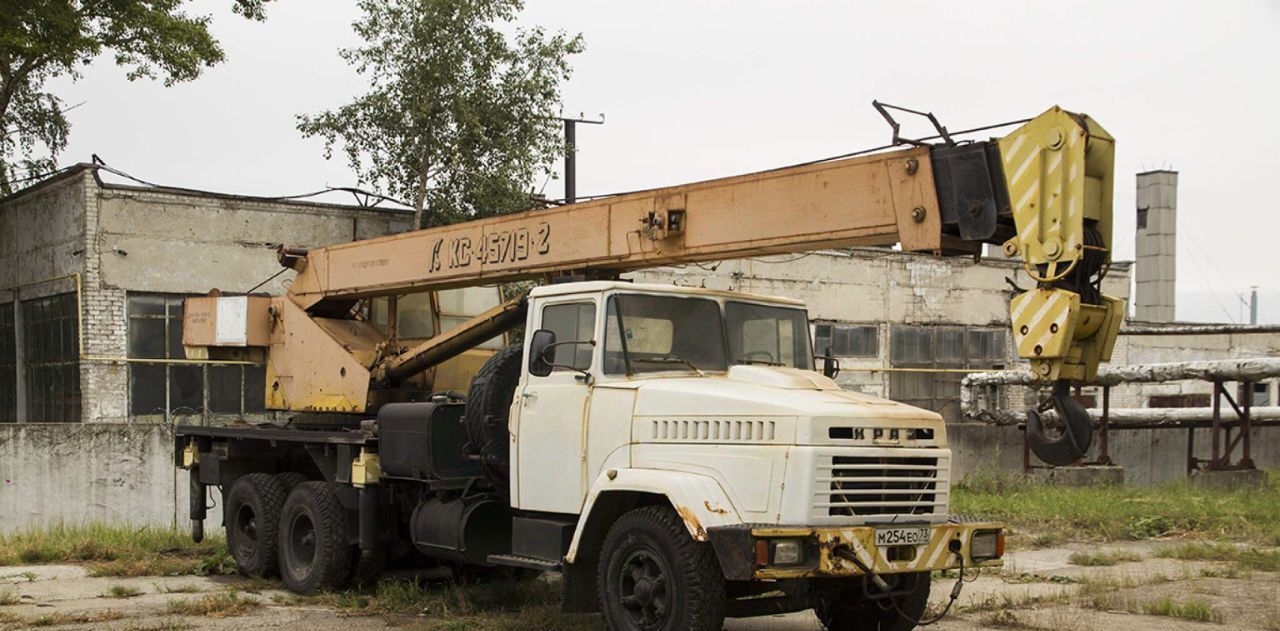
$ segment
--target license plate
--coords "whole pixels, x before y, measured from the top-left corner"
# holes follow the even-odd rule
[[[875,543],[877,547],[886,546],[909,545],[919,545],[928,543],[930,539],[930,527],[900,527],[896,528],[876,529],[875,534]]]

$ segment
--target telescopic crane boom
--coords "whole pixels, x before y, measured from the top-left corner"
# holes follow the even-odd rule
[[[522,309],[518,301],[503,305],[451,331],[412,346],[403,346],[360,316],[356,305],[369,298],[527,279],[612,278],[624,272],[656,266],[843,247],[899,244],[903,250],[937,255],[974,254],[986,243],[1002,245],[1006,257],[1020,257],[1036,286],[1012,299],[1011,322],[1018,354],[1046,384],[1055,383],[1056,404],[1067,418],[1080,416],[1067,397],[1065,383],[1092,381],[1100,362],[1108,361],[1124,314],[1124,302],[1099,291],[1111,257],[1114,139],[1089,117],[1054,107],[999,139],[969,143],[918,143],[906,148],[604,198],[310,250],[281,248],[280,262],[298,272],[286,296],[252,303],[246,314],[250,329],[269,330],[266,377],[269,409],[365,413],[403,394],[402,381],[517,323]],[[209,347],[211,356],[226,353],[206,334],[215,306],[205,298],[189,300],[185,344]],[[1044,439],[1035,413],[1029,421],[1045,452],[1055,443],[1072,455],[1088,446],[1087,428],[1069,422],[1060,441]]]

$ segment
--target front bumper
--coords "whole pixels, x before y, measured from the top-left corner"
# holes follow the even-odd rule
[[[903,524],[822,528],[749,525],[708,528],[707,533],[727,578],[733,580],[772,579],[861,576],[865,573],[856,564],[836,553],[841,549],[854,555],[876,574],[894,574],[953,569],[961,567],[962,557],[964,568],[999,567],[1004,563],[1000,557],[973,561],[970,546],[974,534],[980,531],[1003,531],[1003,523],[975,521],[971,522],[932,524]],[[930,528],[929,541],[915,545],[877,546],[875,542],[876,529],[903,527]],[[802,542],[804,553],[800,562],[786,565],[774,564],[768,560],[769,543],[779,540],[798,540]]]

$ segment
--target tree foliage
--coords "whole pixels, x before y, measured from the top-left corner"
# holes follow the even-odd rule
[[[102,53],[112,54],[116,63],[127,69],[128,79],[159,78],[167,85],[195,79],[203,70],[224,60],[222,48],[208,31],[209,17],[187,15],[180,9],[187,0],[0,0],[0,194],[11,192],[14,185],[55,168],[58,155],[65,147],[70,129],[62,99],[45,89],[47,80],[60,76],[80,77],[80,70]],[[235,0],[234,11],[250,19],[262,20],[265,0]]]
[[[584,49],[581,35],[549,34],[541,28],[511,28],[522,5],[521,0],[361,0],[362,17],[352,26],[367,45],[341,51],[342,57],[370,82],[371,90],[342,107],[310,116],[299,116],[299,129],[304,136],[324,139],[326,159],[338,145],[361,181],[415,204],[417,226],[434,225],[528,208],[527,186],[565,149],[559,135],[560,86],[571,75],[567,57]]]

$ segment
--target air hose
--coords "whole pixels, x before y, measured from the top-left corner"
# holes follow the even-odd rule
[[[929,619],[915,619],[904,613],[891,595],[887,599],[894,610],[905,620],[919,626],[929,626],[942,620],[947,614],[960,595],[964,581],[964,554],[958,554],[960,561],[958,578],[951,591],[948,602],[940,613]],[[864,563],[848,547],[837,547],[832,551],[835,555],[851,562],[869,578],[878,588],[887,593],[892,591],[888,583]]]

